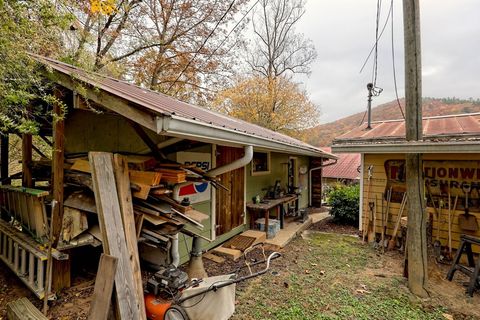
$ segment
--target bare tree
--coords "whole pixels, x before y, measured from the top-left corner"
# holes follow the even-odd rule
[[[310,39],[305,39],[302,34],[296,33],[295,26],[305,12],[305,0],[259,0],[260,8],[255,12],[253,22],[253,27],[256,38],[248,62],[252,70],[270,79],[274,79],[279,76],[284,76],[295,73],[310,74],[310,65],[316,58],[316,53],[314,45]]]

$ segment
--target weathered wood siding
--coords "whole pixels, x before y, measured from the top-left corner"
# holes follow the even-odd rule
[[[381,205],[382,193],[386,193],[387,177],[384,165],[386,160],[405,160],[404,154],[365,154],[363,167],[364,171],[363,200],[362,217],[364,222],[365,216],[369,211],[368,202],[376,201],[376,232],[381,233]],[[476,232],[467,232],[461,229],[458,224],[458,215],[464,213],[463,207],[452,213],[452,246],[455,250],[459,245],[459,239],[461,234],[468,234],[480,237],[480,230]],[[480,154],[424,154],[423,160],[480,160]],[[445,207],[442,209],[440,221],[440,241],[443,246],[448,246],[448,203],[445,203]],[[390,206],[389,220],[387,226],[387,234],[391,235],[393,231],[400,207],[400,203],[392,202]],[[433,215],[433,240],[435,240],[437,235],[437,221],[435,211],[428,201],[427,213]],[[368,188],[368,166],[373,166],[369,199],[367,199]],[[480,213],[471,210],[470,213],[476,216],[480,223]],[[408,216],[406,208],[402,216]],[[454,198],[453,196],[451,202],[453,207]],[[386,200],[383,205],[386,209]]]

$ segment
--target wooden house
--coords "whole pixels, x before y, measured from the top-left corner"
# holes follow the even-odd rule
[[[186,230],[175,243],[180,247],[180,261],[185,262],[192,247],[191,234],[202,237],[202,249],[209,249],[248,229],[251,224],[246,205],[258,196],[263,199],[277,184],[280,196],[294,193],[298,208],[308,207],[310,193],[316,197],[316,190],[310,191],[310,185],[322,183],[311,173],[329,159],[336,159],[333,155],[295,139],[237,119],[173,99],[168,96],[108,77],[90,73],[70,65],[40,56],[33,56],[44,70],[46,79],[55,84],[54,94],[60,102],[51,110],[49,106],[41,105],[47,117],[51,113],[61,116],[58,120],[38,119],[41,124],[39,135],[52,146],[52,158],[39,161],[32,161],[32,154],[36,149],[30,135],[22,135],[23,146],[22,173],[8,174],[8,135],[3,135],[1,149],[1,179],[7,194],[17,192],[7,185],[12,178],[21,178],[24,186],[32,189],[19,188],[18,192],[29,199],[37,195],[35,190],[45,190],[41,200],[46,205],[38,209],[43,220],[38,223],[48,223],[59,238],[64,232],[66,211],[72,211],[71,194],[67,186],[85,183],[80,173],[89,171],[88,152],[101,151],[125,155],[133,168],[138,171],[138,179],[143,179],[150,165],[154,168],[148,177],[152,182],[132,186],[134,198],[148,187],[144,200],[153,194],[169,204],[167,210],[170,215],[170,206],[181,211]],[[54,265],[54,290],[69,285],[69,263],[66,255],[61,259],[62,253],[75,254],[77,234],[69,234],[64,249],[55,241],[54,254],[60,257]],[[77,225],[90,219],[96,203],[84,199],[80,213],[76,211],[73,220]],[[137,207],[134,199],[134,209],[149,219],[144,225],[158,221],[150,213],[157,210],[163,214],[161,206]],[[13,206],[24,202],[16,195],[4,196],[2,204],[6,211],[13,211]],[[139,237],[161,242],[164,237],[137,229]],[[16,258],[3,249],[4,260],[13,268],[18,268]],[[168,250],[163,254],[154,253],[157,262],[171,263]],[[43,282],[44,270],[35,275],[35,282],[25,279],[26,283]],[[150,250],[147,245],[139,250],[148,257]],[[93,235],[99,232],[85,226],[85,231]],[[98,245],[98,236],[85,243]],[[23,268],[35,267],[27,262]],[[18,259],[29,259],[22,256],[23,248]],[[199,222],[203,228],[194,229]],[[32,236],[29,241],[35,246]],[[153,166],[148,160],[153,158]]]
[[[391,236],[397,223],[399,213],[406,189],[405,180],[405,153],[423,153],[423,165],[427,219],[431,222],[431,238],[432,242],[438,239],[443,247],[448,249],[450,245],[454,250],[458,247],[460,234],[480,235],[479,226],[465,229],[459,222],[459,217],[467,211],[477,219],[480,219],[480,113],[423,118],[423,141],[409,143],[405,139],[405,120],[397,120],[373,122],[370,130],[365,124],[335,139],[332,148],[333,153],[361,153],[361,167],[360,182],[361,186],[360,219],[359,230],[365,229],[367,217],[369,221],[375,220],[373,226],[377,236],[381,234],[382,224],[382,209],[384,218],[389,217],[386,223],[387,235]],[[385,211],[390,197],[389,212]],[[407,217],[406,208],[401,216]]]

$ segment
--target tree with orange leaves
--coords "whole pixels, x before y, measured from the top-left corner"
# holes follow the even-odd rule
[[[269,129],[302,139],[304,138],[302,132],[306,129],[317,125],[319,120],[319,111],[316,105],[309,100],[308,95],[299,85],[282,76],[277,77],[276,81],[275,110],[271,109],[272,101],[268,79],[260,76],[253,76],[248,78],[240,79],[232,87],[220,92],[215,100],[214,107],[216,110],[230,115],[259,125]]]

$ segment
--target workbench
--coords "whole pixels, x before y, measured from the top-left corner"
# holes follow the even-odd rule
[[[283,229],[284,225],[284,216],[285,214],[284,205],[290,203],[295,202],[295,210],[298,210],[298,196],[294,194],[295,195],[287,195],[283,197],[275,199],[265,199],[259,203],[247,202],[246,207],[250,215],[250,228],[253,229],[254,227],[254,222],[256,219],[256,213],[264,212],[265,224],[265,231],[268,237],[269,215],[270,210],[275,209],[277,217],[280,219],[280,228]]]

